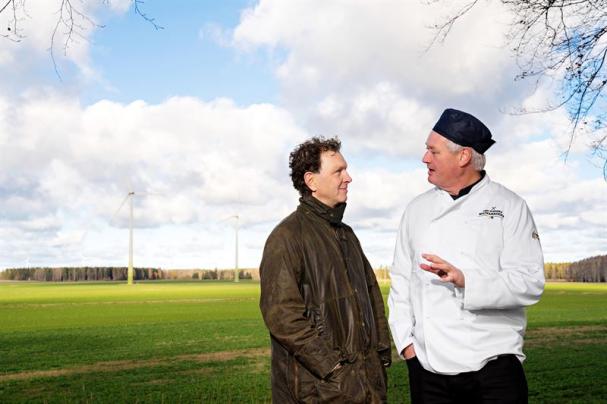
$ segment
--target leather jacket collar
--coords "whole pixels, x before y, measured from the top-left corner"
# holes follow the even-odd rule
[[[334,208],[329,207],[312,196],[306,196],[299,199],[300,203],[311,211],[329,222],[333,225],[338,226],[342,225],[342,220],[344,212],[346,207],[346,203],[341,203],[337,204]]]

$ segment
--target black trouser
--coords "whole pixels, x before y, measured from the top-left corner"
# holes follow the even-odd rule
[[[430,372],[423,368],[416,357],[407,361],[412,404],[466,403],[527,403],[528,391],[527,383],[521,363],[515,355],[501,355],[494,360],[489,361],[482,369],[474,372],[468,372],[455,375],[443,375]]]

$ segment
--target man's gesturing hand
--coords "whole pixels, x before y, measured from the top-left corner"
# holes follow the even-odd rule
[[[422,257],[426,260],[430,262],[430,264],[426,264],[424,263],[420,264],[420,268],[424,270],[435,274],[444,282],[452,282],[456,287],[465,288],[465,277],[461,270],[458,269],[452,265],[450,263],[435,255],[429,254],[422,254]]]

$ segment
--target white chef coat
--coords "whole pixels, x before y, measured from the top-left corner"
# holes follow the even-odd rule
[[[526,322],[525,307],[538,301],[544,289],[543,257],[536,226],[523,198],[485,176],[468,194],[455,200],[445,191],[436,187],[418,196],[407,206],[400,224],[391,272],[391,286],[388,302],[390,327],[398,353],[411,343],[422,366],[431,372],[449,375],[479,370],[490,360],[501,354],[515,354],[522,362],[525,357],[522,350]],[[437,275],[420,269],[419,264],[426,262],[421,256],[422,252],[437,255],[462,271],[465,277],[465,288],[459,288],[450,283],[440,281]]]

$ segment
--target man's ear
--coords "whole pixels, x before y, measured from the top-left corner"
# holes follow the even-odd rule
[[[307,187],[313,192],[317,191],[315,174],[309,171],[304,174],[304,181]]]
[[[463,167],[467,165],[471,162],[472,158],[472,153],[470,148],[466,147],[461,150],[461,151],[459,159],[459,167]]]

